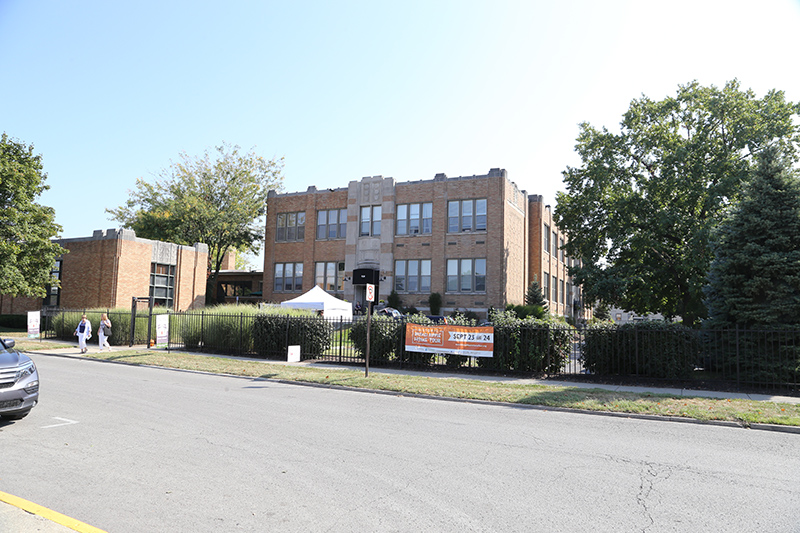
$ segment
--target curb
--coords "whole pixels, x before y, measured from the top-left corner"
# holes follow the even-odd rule
[[[27,512],[41,517],[50,521],[56,523],[80,533],[106,533],[105,531],[39,505],[24,499],[0,491],[0,501],[1,501]]]
[[[607,411],[599,411],[561,407],[465,398],[458,398],[411,393],[353,387],[349,387],[342,385],[296,381],[281,379],[215,373],[198,370],[172,368],[153,365],[135,364],[119,361],[115,361],[85,357],[79,354],[60,354],[33,351],[29,352],[39,355],[60,357],[105,363],[199,374],[223,376],[254,381],[266,381],[284,384],[333,389],[355,392],[444,401],[529,409],[620,418],[724,427],[747,429],[795,434],[800,434],[800,427],[774,424],[736,422],[721,420],[701,420],[683,417],[665,416]]]

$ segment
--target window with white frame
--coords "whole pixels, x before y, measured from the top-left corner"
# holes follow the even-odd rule
[[[321,210],[317,212],[317,240],[340,239],[346,238],[347,213],[347,209],[334,209],[330,210]]]
[[[305,212],[290,212],[288,213],[278,213],[277,217],[276,242],[285,242],[304,241]]]
[[[480,258],[478,259],[447,259],[447,292],[486,292],[486,258]]]
[[[381,206],[362,206],[360,212],[360,236],[380,236],[381,232],[381,224],[382,210]]]
[[[303,263],[276,263],[274,271],[274,292],[297,292],[302,291]]]
[[[317,262],[315,265],[315,284],[319,286],[328,292],[340,292],[344,290],[344,272],[345,266],[344,262]]]
[[[558,279],[555,275],[552,278],[552,298],[551,298],[554,303],[558,303]]]
[[[429,293],[431,289],[431,260],[425,259],[423,260],[397,260],[395,263],[395,290],[398,292],[418,292]]]
[[[453,200],[448,202],[448,233],[480,231],[486,231],[487,227],[487,199],[471,199],[469,200]]]
[[[414,204],[400,204],[397,206],[396,223],[396,234],[401,235],[428,234],[432,233],[432,203],[416,203]]]

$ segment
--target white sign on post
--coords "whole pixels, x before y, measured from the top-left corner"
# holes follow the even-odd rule
[[[29,338],[39,338],[40,334],[40,329],[41,311],[29,311],[27,318],[27,329]]]
[[[301,358],[301,345],[291,345],[288,347],[287,358],[287,362],[300,362]]]
[[[375,300],[375,285],[373,284],[367,284],[366,287],[366,300],[370,302],[374,302]]]

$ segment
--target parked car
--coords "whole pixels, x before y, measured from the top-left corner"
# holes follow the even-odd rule
[[[388,316],[398,320],[402,319],[404,315],[396,309],[389,307],[385,307],[376,311],[376,314]]]
[[[26,355],[21,353],[14,348],[16,342],[12,339],[1,339],[0,344],[0,418],[13,420],[20,419],[28,415],[33,407],[38,403],[39,393],[39,377],[37,369],[33,361]]]
[[[447,317],[442,315],[426,315],[428,319],[429,319],[435,324],[446,324],[450,323]]]

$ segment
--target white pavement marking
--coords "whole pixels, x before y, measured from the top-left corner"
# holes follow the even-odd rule
[[[62,423],[45,426],[41,427],[41,429],[45,429],[75,424],[79,422],[63,418],[57,417],[53,417],[54,419],[62,421]]]

